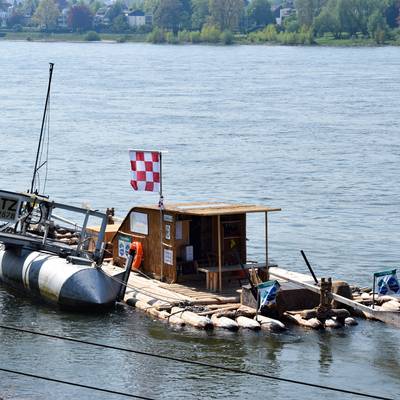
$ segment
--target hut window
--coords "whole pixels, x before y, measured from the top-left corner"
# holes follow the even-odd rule
[[[131,231],[137,233],[145,235],[148,235],[148,215],[145,213],[136,212],[132,212],[130,215],[130,227]]]

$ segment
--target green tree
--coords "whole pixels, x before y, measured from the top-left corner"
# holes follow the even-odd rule
[[[41,0],[37,8],[33,17],[37,24],[42,27],[47,31],[51,30],[55,28],[57,24],[57,19],[60,13],[58,8],[54,0]]]
[[[330,0],[320,13],[314,20],[314,30],[317,35],[322,35],[326,33],[332,33],[335,38],[338,39],[341,37],[341,27],[340,22],[338,17],[337,6],[337,0]]]
[[[244,4],[243,0],[209,0],[209,7],[211,18],[213,23],[217,25],[221,31],[227,30],[234,31],[238,29],[239,23],[240,18],[244,11]]]
[[[83,4],[78,4],[71,7],[69,11],[68,18],[68,26],[74,31],[83,32],[87,31],[91,29],[93,24],[93,15],[90,10],[89,7]]]
[[[94,14],[102,7],[102,3],[98,0],[91,0],[89,3],[89,7],[92,13]]]
[[[144,1],[142,0],[134,0],[130,2],[129,1],[129,6],[130,10],[139,10],[144,11]]]
[[[192,17],[191,19],[192,29],[199,30],[201,30],[203,26],[207,21],[207,19],[209,15],[209,0],[192,0]]]
[[[24,21],[24,16],[21,12],[17,10],[18,11],[14,12],[13,13],[7,20],[7,27],[12,28],[14,27],[21,28]]]
[[[179,30],[187,28],[189,23],[190,17],[186,11],[183,2],[180,0],[162,0],[158,5],[154,13],[154,25],[162,29],[172,30],[176,34]]]
[[[338,0],[337,7],[339,19],[342,30],[354,35],[360,32],[367,36],[368,33],[368,19],[375,11],[380,10],[383,12],[382,8],[384,5],[382,0]]]
[[[158,6],[161,2],[161,0],[144,0],[143,4],[143,8],[145,12],[151,14],[153,16]]]
[[[304,26],[309,27],[312,25],[315,13],[317,9],[317,7],[316,0],[296,0],[295,5],[297,12],[298,21],[300,26]]]
[[[205,24],[202,29],[201,32],[201,41],[206,42],[213,43],[217,43],[220,39],[221,31],[215,26],[209,24]]]
[[[337,11],[340,24],[342,30],[349,33],[351,35],[356,35],[361,28],[360,24],[356,5],[354,0],[338,0],[337,7]]]
[[[24,0],[23,2],[19,4],[18,8],[20,12],[24,15],[34,15],[35,12],[38,6],[39,2],[38,0]]]
[[[233,44],[234,40],[234,36],[232,32],[228,31],[223,31],[220,36],[220,40],[223,44],[228,45]]]
[[[400,1],[398,0],[385,0],[385,15],[387,23],[390,28],[397,28],[398,26],[398,22],[400,6]]]
[[[300,30],[300,26],[297,18],[296,15],[292,15],[284,19],[283,23],[284,29],[285,31],[295,33],[293,32],[297,32]]]
[[[156,27],[155,27],[152,32],[149,33],[147,37],[147,41],[153,43],[164,43],[165,41],[165,32]]]
[[[108,17],[111,23],[113,23],[113,20],[117,17],[123,14],[125,7],[123,2],[119,0],[120,1],[116,1],[109,9],[107,13],[107,17]]]
[[[128,24],[126,16],[122,14],[119,15],[113,19],[112,24],[112,30],[117,33],[123,32],[127,32],[129,29],[129,24]]]
[[[249,4],[246,9],[250,27],[253,25],[258,26],[265,26],[273,22],[274,20],[271,9],[271,5],[268,0],[252,0]]]
[[[84,38],[85,41],[101,41],[101,37],[100,36],[97,32],[93,31],[88,31]]]
[[[372,14],[371,14],[368,20],[368,30],[370,37],[374,39],[376,43],[380,44],[384,43],[389,28],[384,15],[380,11],[376,11]]]

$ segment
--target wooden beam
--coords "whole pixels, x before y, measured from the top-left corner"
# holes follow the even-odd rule
[[[222,289],[222,259],[221,240],[221,219],[219,214],[217,217],[217,225],[218,245],[218,256],[219,280],[219,290],[221,293]]]

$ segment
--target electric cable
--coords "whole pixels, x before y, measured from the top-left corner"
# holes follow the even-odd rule
[[[0,325],[1,329],[11,330],[19,332],[42,336],[50,338],[68,341],[88,345],[115,350],[127,352],[171,361],[204,367],[211,368],[233,373],[246,375],[289,383],[325,390],[354,395],[362,397],[380,400],[394,400],[396,399],[387,397],[360,392],[312,383],[288,378],[284,378],[272,375],[242,370],[235,368],[211,364],[199,361],[187,360],[181,358],[163,355],[137,350],[125,348],[99,343],[82,340],[64,336],[61,336],[20,328],[4,325]]]
[[[133,398],[145,400],[155,400],[149,397],[141,396],[113,390],[109,389],[86,385],[74,382],[70,382],[58,379],[48,377],[19,371],[4,368],[0,367],[0,371],[32,378],[40,379],[52,382],[59,383],[72,386],[84,388],[107,393],[112,394]]]

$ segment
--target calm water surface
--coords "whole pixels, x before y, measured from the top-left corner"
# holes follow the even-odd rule
[[[29,187],[47,82],[48,61],[56,62],[52,95],[50,170],[46,191],[58,200],[81,205],[84,201],[101,210],[113,205],[121,217],[135,204],[157,202],[155,195],[134,193],[129,186],[128,148],[155,148],[169,151],[164,157],[164,185],[166,201],[215,200],[260,203],[283,208],[270,217],[271,257],[282,265],[304,273],[305,269],[298,252],[304,248],[319,275],[341,278],[360,285],[370,285],[372,273],[383,268],[398,266],[400,258],[399,223],[400,184],[399,157],[400,52],[395,48],[349,48],[345,49],[249,46],[235,47],[187,46],[160,46],[141,44],[84,44],[0,42],[0,155],[0,187],[8,190],[24,190]],[[362,321],[357,327],[325,332],[311,332],[295,328],[282,335],[174,330],[131,309],[120,308],[103,315],[83,315],[64,313],[0,289],[0,323],[239,368],[395,398],[400,397],[400,331],[382,324]],[[289,399],[317,399],[329,395],[331,399],[359,398],[250,377],[112,351],[0,330],[0,367],[161,399],[174,398],[263,399],[273,397]],[[0,396],[6,399],[110,399],[119,397],[0,372]],[[262,217],[249,218],[250,258],[263,257]]]

